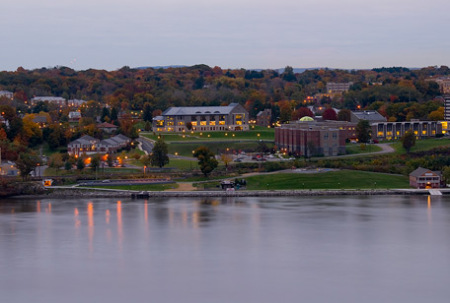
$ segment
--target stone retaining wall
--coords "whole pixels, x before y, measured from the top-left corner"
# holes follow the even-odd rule
[[[127,197],[141,193],[149,197],[246,197],[291,196],[321,196],[344,195],[427,195],[430,193],[426,190],[404,190],[400,189],[372,190],[281,190],[259,191],[248,191],[244,190],[232,191],[152,191],[146,192],[115,190],[101,190],[70,188],[65,188],[57,189],[53,188],[43,195],[39,196],[41,198],[45,197],[54,198],[84,197],[88,198],[105,197],[116,197],[120,198]]]

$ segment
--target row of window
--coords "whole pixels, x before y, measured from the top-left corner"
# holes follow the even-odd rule
[[[395,133],[391,131],[387,131],[385,136],[383,131],[378,131],[377,133],[377,137],[392,137],[394,134]],[[425,136],[428,135],[428,131],[426,130],[422,130],[421,135]],[[400,131],[396,131],[395,134],[397,136],[401,136],[401,132]],[[431,135],[436,135],[436,130],[432,130],[431,133]],[[414,133],[417,137],[419,134],[419,132],[418,131],[414,131]]]

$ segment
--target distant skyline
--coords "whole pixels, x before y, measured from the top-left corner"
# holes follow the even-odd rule
[[[325,67],[347,69],[366,69],[395,66],[418,67],[450,65],[450,41],[446,34],[450,21],[447,15],[450,8],[450,0],[381,0],[374,2],[355,0],[239,0],[167,0],[163,1],[141,0],[120,1],[116,0],[4,0],[0,14],[0,70],[14,71],[21,66],[27,69],[46,67],[65,66],[78,70],[93,69],[115,70],[125,66],[131,67],[204,64],[225,68],[282,68],[288,65],[298,68]]]

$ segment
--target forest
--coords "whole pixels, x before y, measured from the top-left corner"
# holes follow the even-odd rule
[[[272,109],[273,121],[284,122],[313,114],[307,106],[316,106],[316,112],[330,119],[348,119],[348,110],[363,109],[376,109],[390,121],[404,121],[414,119],[443,120],[443,110],[441,93],[436,78],[449,76],[450,70],[447,66],[410,69],[401,67],[377,68],[370,70],[352,70],[318,69],[295,73],[293,67],[287,66],[283,71],[269,70],[224,69],[205,65],[196,65],[188,67],[158,68],[144,68],[134,69],[127,67],[112,71],[90,69],[79,72],[64,66],[31,70],[20,68],[13,72],[0,71],[0,91],[13,91],[13,98],[0,97],[0,107],[3,119],[8,120],[8,128],[4,123],[0,128],[1,147],[4,158],[15,159],[25,146],[32,148],[45,142],[50,149],[54,150],[83,135],[87,134],[101,139],[102,133],[96,126],[98,119],[115,124],[119,127],[119,132],[133,138],[138,136],[136,121],[147,121],[147,131],[152,118],[171,106],[197,106],[226,105],[233,102],[242,104],[249,112],[250,118],[254,118],[258,112],[266,108]],[[54,96],[88,101],[82,108],[59,107],[42,101],[30,106],[32,96]],[[329,94],[326,90],[326,85],[331,82],[339,83],[352,82],[349,90],[341,94]],[[68,115],[71,110],[81,110],[82,118],[76,126],[69,122]],[[37,115],[46,120],[45,127],[39,126],[33,121]],[[343,110],[340,115],[329,115],[331,107]]]
[[[410,70],[402,67],[376,68],[369,70],[346,70],[324,69],[308,70],[295,75],[292,67],[288,66],[281,72],[270,70],[223,69],[204,65],[196,65],[190,67],[134,69],[127,67],[112,71],[90,69],[83,71],[76,71],[67,67],[44,68],[32,70],[18,69],[14,72],[0,72],[0,89],[14,92],[15,107],[26,111],[26,102],[34,96],[56,96],[68,99],[81,99],[100,103],[99,108],[107,105],[122,111],[133,111],[142,110],[147,103],[151,110],[164,110],[171,106],[198,106],[227,104],[233,102],[244,104],[252,118],[263,108],[272,108],[279,117],[279,109],[287,105],[291,111],[312,103],[319,105],[350,109],[365,108],[380,109],[387,118],[394,117],[398,120],[407,119],[408,112],[404,109],[415,103],[423,104],[434,100],[441,95],[438,84],[432,79],[449,76],[450,69],[445,66]],[[328,82],[352,82],[350,90],[344,94],[328,95],[325,87]],[[409,118],[422,118],[426,113],[416,107]],[[437,110],[437,103],[430,108]]]

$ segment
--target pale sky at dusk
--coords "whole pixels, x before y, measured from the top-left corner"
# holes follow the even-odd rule
[[[158,1],[142,0],[3,0],[0,11],[0,70],[15,70],[20,66],[29,69],[61,65],[80,70],[91,68],[114,70],[126,65],[132,67],[147,66],[204,64],[226,68],[281,68],[287,65],[295,67],[366,68],[388,66],[423,67],[433,65],[450,65],[450,40],[448,36],[450,0],[385,0],[373,1],[349,0],[169,0]]]

